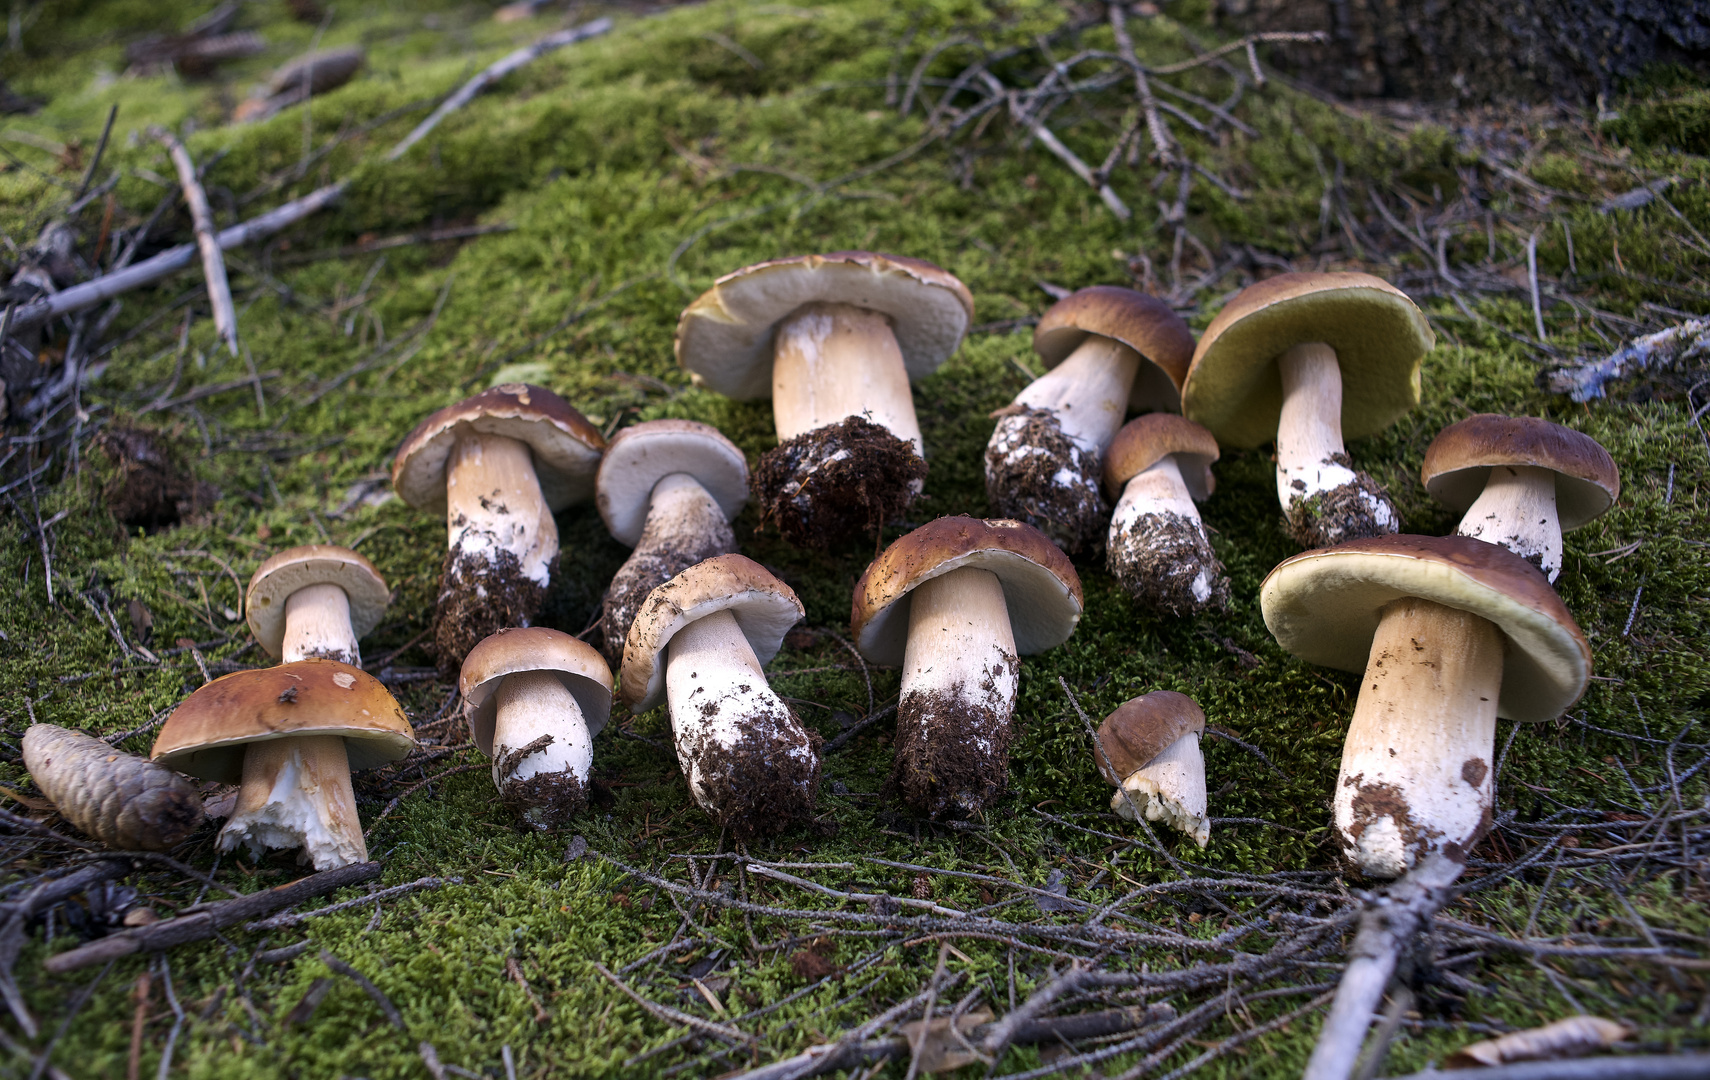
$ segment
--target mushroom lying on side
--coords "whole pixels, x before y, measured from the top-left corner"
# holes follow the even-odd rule
[[[105,741],[55,725],[37,723],[27,728],[21,742],[21,756],[33,780],[62,816],[81,831],[116,849],[167,851],[186,839],[204,820],[203,803],[194,786],[181,775],[162,765],[119,751]]]
[[[269,558],[253,574],[246,596],[247,622],[253,634],[266,653],[288,662],[317,657],[361,666],[358,641],[378,624],[391,598],[387,584],[370,562],[358,553],[342,547],[316,544],[287,549]]]
[[[1128,411],[1178,411],[1180,403],[1179,387],[1193,353],[1194,339],[1186,324],[1166,303],[1145,294],[1121,287],[1097,286],[1077,291],[1054,304],[1035,327],[1034,348],[1049,370],[1025,388],[1001,414],[985,453],[986,490],[993,515],[1020,520],[1039,529],[1071,555],[1098,547],[1109,512],[1099,489],[1103,456]]]
[[[1464,515],[1455,532],[1503,546],[1536,564],[1553,584],[1563,567],[1563,534],[1602,516],[1620,496],[1620,473],[1608,452],[1589,436],[1538,418],[1477,414],[1444,428],[1427,449],[1420,476],[1430,495]]]
[[[1224,609],[1230,601],[1230,584],[1214,552],[1194,501],[1207,499],[1216,485],[1209,465],[1220,457],[1216,440],[1206,428],[1173,414],[1155,413],[1131,420],[1113,439],[1105,464],[1105,482],[1116,502],[1106,545],[1106,567],[1129,595],[1147,607],[1177,616],[1188,616],[1209,608]]]
[[[1137,809],[1148,821],[1162,821],[1191,837],[1202,849],[1208,843],[1210,826],[1204,761],[1199,738],[1205,726],[1205,714],[1191,698],[1173,691],[1157,691],[1129,700],[1112,712],[1099,727],[1095,759],[1102,776],[1118,790],[1111,799],[1111,809],[1122,817],[1134,821]]]
[[[931,816],[978,814],[1006,785],[1012,719],[1019,683],[1019,656],[1041,652],[1065,642],[1073,632],[1083,608],[1082,585],[1068,557],[1037,529],[1016,521],[945,516],[896,540],[868,567],[854,589],[851,635],[862,655],[874,663],[902,667],[893,782],[913,809]]]

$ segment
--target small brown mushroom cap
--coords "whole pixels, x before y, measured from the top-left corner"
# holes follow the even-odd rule
[[[285,629],[286,602],[293,593],[311,586],[325,584],[338,586],[348,597],[351,626],[358,640],[377,626],[391,598],[388,585],[373,565],[359,553],[336,545],[311,544],[283,550],[262,563],[252,576],[246,596],[247,621],[259,644],[273,657],[281,654]]]
[[[1168,304],[1150,295],[1118,286],[1093,286],[1072,293],[1049,308],[1035,327],[1033,346],[1049,370],[1063,361],[1091,334],[1123,342],[1148,361],[1135,378],[1129,401],[1130,411],[1151,409],[1177,411],[1180,407],[1180,391],[1196,346],[1190,328]]]
[[[547,627],[502,629],[480,642],[466,657],[460,672],[459,687],[474,743],[483,754],[491,757],[497,713],[496,691],[505,676],[515,673],[548,671],[557,676],[579,706],[591,738],[599,733],[609,720],[613,695],[613,680],[611,670],[597,649],[572,636]]]
[[[1591,436],[1539,418],[1476,414],[1444,428],[1427,448],[1420,476],[1429,494],[1455,511],[1464,513],[1481,495],[1493,467],[1526,465],[1556,472],[1556,501],[1561,530],[1569,531],[1600,517],[1620,497],[1620,473],[1611,455]]]
[[[748,465],[741,450],[713,426],[680,418],[641,422],[619,431],[608,445],[596,479],[596,503],[601,516],[612,536],[627,546],[635,547],[644,529],[652,490],[663,477],[676,473],[688,473],[715,499],[728,521],[734,520],[748,497]]]
[[[1156,691],[1124,702],[1105,719],[1098,730],[1098,740],[1105,753],[1097,755],[1097,765],[1102,776],[1113,786],[1119,787],[1126,778],[1144,767],[1185,734],[1203,732],[1206,722],[1203,710],[1189,696],[1173,691]],[[1113,775],[1105,760],[1107,754],[1118,775]]]
[[[1151,413],[1131,420],[1121,428],[1106,451],[1104,482],[1113,499],[1120,499],[1128,481],[1167,456],[1175,455],[1184,481],[1193,500],[1203,502],[1215,489],[1215,480],[1209,466],[1221,456],[1217,441],[1208,429],[1180,416],[1168,413]]]

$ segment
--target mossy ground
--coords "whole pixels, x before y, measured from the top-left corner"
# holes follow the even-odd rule
[[[8,142],[30,166],[0,173],[0,229],[22,246],[78,177],[111,103],[121,106],[108,161],[128,170],[115,192],[119,221],[141,219],[161,197],[165,155],[139,133],[151,122],[187,127],[223,225],[339,175],[356,177],[348,197],[277,242],[233,256],[242,339],[266,380],[264,409],[248,387],[152,415],[219,500],[166,532],[127,535],[102,505],[102,456],[59,463],[0,520],[0,706],[11,738],[32,718],[97,732],[127,731],[171,707],[200,680],[185,653],[156,666],[123,661],[104,613],[137,599],[153,614],[152,645],[219,640],[206,654],[258,663],[236,614],[240,579],[281,546],[325,540],[359,547],[398,591],[364,651],[375,657],[419,638],[430,622],[444,525],[397,503],[356,500],[421,416],[495,380],[543,381],[597,420],[684,416],[716,424],[754,457],[772,445],[769,409],[694,391],[671,359],[676,312],[716,275],[759,259],[812,250],[870,248],[934,260],[970,285],[982,324],[1036,315],[1049,301],[1036,284],[1124,283],[1137,255],[1167,267],[1171,238],[1155,228],[1149,166],[1112,180],[1137,215],[1123,226],[1057,160],[995,132],[970,153],[937,146],[837,187],[819,186],[910,147],[925,129],[882,102],[898,48],[904,79],[929,42],[963,30],[1023,44],[1065,17],[1048,4],[848,3],[805,8],[718,3],[620,20],[615,33],[537,62],[454,116],[397,164],[379,158],[441,93],[553,22],[495,25],[482,6],[345,2],[329,19],[321,44],[365,43],[371,66],[349,87],[252,129],[219,126],[243,89],[318,34],[271,1],[244,8],[270,49],[214,84],[118,76],[124,40],[201,14],[193,5],[120,2],[28,5],[27,51],[3,59],[12,88],[47,100],[42,112],[7,125],[75,148],[60,156]],[[593,973],[596,960],[617,969],[671,937],[680,913],[594,856],[565,862],[569,835],[518,832],[478,768],[413,793],[369,837],[388,884],[455,873],[464,884],[308,923],[318,950],[234,982],[260,938],[247,933],[170,954],[172,985],[188,1013],[174,1067],[190,1076],[420,1076],[422,1039],[447,1063],[494,1076],[508,1044],[523,1076],[602,1075],[674,1035]],[[1268,756],[1276,772],[1226,740],[1206,743],[1214,815],[1275,822],[1216,826],[1204,862],[1259,871],[1332,865],[1327,801],[1357,680],[1290,659],[1263,629],[1258,583],[1292,548],[1282,530],[1266,453],[1225,454],[1205,516],[1234,587],[1228,614],[1183,622],[1138,615],[1098,565],[1082,565],[1088,614],[1067,646],[1024,661],[1010,794],[980,831],[919,829],[876,793],[891,764],[886,723],[826,760],[820,823],[767,845],[774,858],[858,862],[869,854],[945,867],[992,864],[1036,884],[1057,868],[1080,890],[1113,849],[1039,815],[1102,811],[1109,795],[1057,680],[1064,678],[1096,717],[1144,690],[1179,689]],[[1539,391],[1530,303],[1518,294],[1426,305],[1441,337],[1425,368],[1425,404],[1351,455],[1395,496],[1408,531],[1446,532],[1454,523],[1416,481],[1423,450],[1437,429],[1475,410],[1544,415],[1596,436],[1620,463],[1625,491],[1615,511],[1569,538],[1560,591],[1594,644],[1598,680],[1572,715],[1606,729],[1669,738],[1710,711],[1710,449],[1687,398],[1661,384],[1581,407]],[[1705,89],[1666,83],[1633,100],[1602,131],[1530,127],[1532,181],[1562,193],[1538,249],[1547,276],[1565,275],[1599,308],[1648,321],[1663,307],[1701,311],[1707,251],[1683,240],[1665,204],[1602,214],[1597,199],[1662,174],[1681,176],[1668,199],[1701,232],[1710,232]],[[1202,183],[1188,209],[1205,239],[1300,258],[1329,233],[1328,175],[1452,193],[1475,166],[1444,127],[1362,119],[1274,84],[1238,109],[1259,134],[1189,149],[1250,194],[1240,202]],[[1632,1019],[1654,1047],[1703,1043],[1688,1021],[1706,991],[1702,975],[1491,959],[1463,971],[1494,991],[1465,1001],[1456,1018],[1524,1026],[1569,1014],[1565,985],[1591,1008]],[[574,828],[594,848],[638,865],[715,849],[721,839],[689,801],[660,710],[596,740],[600,801]],[[978,332],[916,395],[932,470],[919,516],[985,511],[980,453],[1001,407],[1037,367],[1026,332]],[[179,321],[203,303],[197,276],[126,297],[118,347],[82,399],[95,426],[127,420],[157,397],[244,376],[198,317],[180,354]],[[1667,780],[1658,752],[1561,721],[1515,732],[1500,783],[1500,809],[1541,817],[1556,802],[1626,808],[1625,769],[1641,787]],[[768,1017],[761,1061],[825,1039],[918,987],[937,950],[925,944],[891,949],[865,996],[835,982]],[[815,626],[842,632],[870,538],[820,556],[755,533],[752,509],[736,526],[744,549],[796,587]],[[116,963],[65,1031],[54,1061],[76,1077],[124,1074],[139,958]],[[561,514],[563,558],[542,622],[575,633],[594,620],[603,587],[625,555],[588,507]],[[775,662],[774,684],[827,739],[870,702],[840,643],[824,635]],[[1213,1077],[1298,1075],[1317,1024],[1303,1020],[1207,1067]],[[734,1012],[800,987],[786,952],[739,949],[726,999]],[[398,1033],[354,984],[340,978],[307,1025],[282,1023],[324,966],[320,946],[364,971],[403,1011]],[[1710,920],[1672,872],[1629,897],[1648,920],[1701,938]],[[51,1032],[80,982],[40,975],[40,958],[67,945],[64,931],[49,945],[36,935],[17,968],[28,999]],[[472,240],[323,259],[362,239],[472,222],[510,227]],[[1631,933],[1629,915],[1607,894],[1541,920],[1544,932]],[[1568,357],[1611,346],[1583,309],[1556,302],[1546,312],[1550,345]],[[1513,884],[1478,893],[1462,913],[1519,932],[1537,888]],[[1418,1067],[1474,1037],[1452,1024],[1404,1034],[1388,1068]],[[1168,17],[1133,24],[1142,54],[1168,59],[1192,54]],[[223,860],[220,875],[249,889],[295,876],[289,861]],[[1067,110],[1053,123],[1095,162],[1112,135]],[[961,941],[971,979],[1008,980],[1004,949]],[[1525,234],[1509,226],[1494,233],[1496,265],[1523,274]],[[448,687],[414,682],[398,692],[418,720],[439,710]],[[172,1016],[156,991],[142,1066],[154,1070]],[[1449,243],[1451,261],[1483,262],[1486,236],[1472,229]],[[1122,856],[1121,873],[1144,882],[1169,871],[1142,851]],[[1191,321],[1201,329],[1237,278],[1210,283]],[[741,947],[748,932],[736,914],[709,917],[708,930]],[[648,992],[711,1016],[703,1001],[657,979]],[[50,527],[54,598],[49,604],[35,519]],[[936,899],[973,905],[978,888],[937,878]],[[862,955],[860,939],[832,939],[822,950],[836,964]],[[204,870],[214,861],[211,832],[179,854]],[[897,694],[896,672],[875,672],[871,693],[881,706]],[[547,1010],[543,1021],[505,965],[512,956]],[[749,882],[757,895],[804,907],[818,900]],[[682,1058],[680,1049],[629,1070],[642,1076]],[[896,886],[876,865],[846,880]],[[1022,957],[1019,994],[1044,970]],[[1159,909],[1157,920],[1188,927],[1187,910]],[[362,793],[369,821],[390,794]],[[757,920],[761,943],[792,929]],[[1125,962],[1183,964],[1165,952]]]

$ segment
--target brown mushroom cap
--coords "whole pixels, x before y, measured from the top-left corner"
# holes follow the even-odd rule
[[[1206,428],[1180,416],[1168,413],[1151,413],[1131,420],[1120,429],[1106,452],[1104,481],[1113,499],[1120,499],[1128,481],[1167,456],[1174,455],[1190,494],[1197,501],[1204,501],[1215,490],[1215,481],[1209,466],[1221,456],[1216,439]]]
[[[1457,512],[1465,513],[1483,492],[1493,466],[1530,466],[1556,472],[1557,510],[1563,532],[1580,527],[1605,513],[1620,496],[1619,470],[1609,453],[1590,436],[1539,418],[1476,414],[1442,429],[1426,451],[1420,478],[1431,495]]]
[[[430,513],[444,513],[447,505],[445,471],[460,428],[465,425],[476,432],[510,437],[530,445],[540,488],[549,508],[555,511],[590,497],[605,441],[599,430],[578,411],[549,389],[511,382],[495,387],[431,414],[401,443],[392,467],[393,484],[403,502]]]
[[[1172,411],[1180,409],[1180,391],[1196,346],[1190,328],[1168,304],[1150,295],[1118,286],[1092,286],[1072,293],[1049,308],[1035,327],[1033,346],[1049,370],[1063,361],[1091,334],[1122,341],[1149,362],[1135,378],[1129,401],[1130,410],[1154,409]]]
[[[550,672],[558,677],[581,709],[590,737],[599,734],[609,719],[613,693],[612,673],[599,651],[573,636],[547,627],[502,629],[481,641],[466,657],[460,671],[459,686],[474,742],[482,753],[491,757],[497,710],[495,693],[504,677],[513,673]]]
[[[1216,315],[1200,340],[1183,386],[1183,413],[1208,427],[1224,445],[1255,447],[1275,438],[1282,404],[1282,386],[1276,358],[1295,345],[1322,342],[1336,350],[1341,372],[1343,394],[1342,425],[1345,439],[1377,434],[1420,402],[1421,363],[1436,341],[1422,312],[1405,293],[1381,279],[1362,273],[1283,273],[1245,288]]]
[[[269,668],[234,672],[206,684],[193,693],[166,720],[151,751],[151,759],[198,778],[229,784],[242,780],[243,747],[251,743],[296,736],[342,735],[353,771],[375,767],[407,755],[416,747],[414,732],[400,706],[381,682],[355,666],[317,657]]]
[[[1037,528],[1014,520],[955,516],[939,518],[896,540],[868,566],[854,589],[851,634],[861,654],[877,664],[902,665],[909,626],[909,597],[920,584],[963,566],[992,571],[1002,584],[1017,651],[1024,655],[1042,652],[1070,638],[1085,606],[1081,582],[1069,558]]]
[[[607,528],[618,541],[634,548],[644,529],[652,491],[662,477],[676,473],[688,473],[715,499],[728,521],[734,520],[748,496],[748,470],[745,457],[739,448],[713,426],[678,418],[642,422],[619,431],[608,445],[596,479],[596,503]]]
[[[1552,720],[1579,698],[1589,682],[1592,659],[1588,642],[1548,581],[1534,565],[1503,547],[1463,536],[1434,537],[1391,535],[1354,541],[1293,556],[1273,569],[1262,585],[1260,601],[1266,625],[1283,648],[1310,663],[1356,672],[1364,672],[1382,609],[1393,600],[1413,596],[1480,616],[1496,625],[1509,642],[1497,715],[1520,721]]]
[[[391,598],[386,582],[367,558],[349,549],[333,545],[312,544],[288,549],[269,558],[254,572],[246,594],[247,621],[259,644],[273,657],[281,654],[284,634],[286,601],[297,591],[314,585],[327,584],[338,586],[349,599],[351,625],[358,640],[377,626]]]
[[[1144,767],[1185,734],[1203,732],[1206,722],[1203,710],[1189,696],[1173,691],[1156,691],[1124,702],[1105,719],[1098,730],[1098,740],[1105,753],[1096,755],[1099,772],[1111,785],[1119,787],[1126,778]],[[1105,760],[1106,754],[1119,775],[1113,775]]]
[[[777,324],[805,304],[829,301],[877,311],[889,316],[911,382],[932,373],[957,349],[973,315],[973,299],[966,286],[948,272],[924,260],[860,251],[845,251],[770,260],[725,275],[681,313],[674,343],[675,356],[696,384],[737,400],[762,399],[771,396],[774,334]]]

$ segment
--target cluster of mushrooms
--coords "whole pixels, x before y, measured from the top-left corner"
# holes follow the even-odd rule
[[[1398,289],[1362,273],[1286,273],[1250,286],[1227,303],[1200,338],[1162,301],[1121,287],[1088,287],[1061,300],[1038,321],[1033,344],[1048,370],[999,411],[984,461],[992,519],[941,516],[895,540],[854,585],[850,638],[868,662],[902,668],[892,788],[917,812],[934,817],[976,815],[1005,789],[1022,657],[1056,647],[1072,636],[1085,602],[1071,555],[1097,556],[1137,605],[1163,618],[1226,608],[1232,591],[1196,505],[1210,497],[1220,445],[1276,445],[1276,484],[1286,530],[1307,550],[1274,568],[1259,593],[1265,621],[1282,647],[1312,663],[1364,673],[1333,802],[1346,855],[1366,875],[1396,877],[1429,850],[1466,853],[1492,820],[1494,720],[1558,716],[1587,686],[1591,651],[1551,585],[1562,568],[1562,534],[1604,513],[1620,493],[1613,459],[1590,438],[1541,420],[1477,414],[1444,430],[1428,450],[1421,479],[1432,496],[1465,515],[1453,537],[1404,536],[1387,493],[1349,461],[1343,439],[1378,433],[1420,401],[1422,360],[1435,342],[1421,311]],[[608,440],[573,407],[540,386],[503,384],[428,416],[397,450],[391,477],[401,499],[448,522],[433,636],[442,673],[456,677],[474,745],[491,758],[497,794],[526,826],[555,828],[587,806],[595,737],[617,701],[638,714],[666,704],[680,764],[696,804],[741,838],[775,832],[812,815],[820,773],[818,740],[769,686],[764,670],[805,610],[790,586],[739,551],[732,523],[748,500],[793,544],[819,547],[902,518],[922,492],[928,467],[910,385],[954,354],[972,318],[972,295],[952,274],[917,260],[858,251],[762,262],[722,278],[680,315],[675,354],[696,384],[739,400],[772,397],[778,442],[751,471],[743,452],[710,425],[679,419],[638,422]],[[321,870],[367,858],[349,773],[400,758],[416,744],[410,724],[387,690],[361,667],[358,640],[378,623],[391,594],[377,570],[353,550],[318,545],[281,552],[257,569],[247,595],[249,627],[279,666],[227,675],[194,692],[161,728],[153,759],[192,776],[241,785],[219,846],[298,849]],[[1097,730],[1093,757],[1121,816],[1164,822],[1204,846],[1210,832],[1200,705],[1161,690],[1122,704]],[[612,536],[633,550],[603,597],[600,650],[558,630],[532,625],[560,555],[554,513],[591,498]]]

